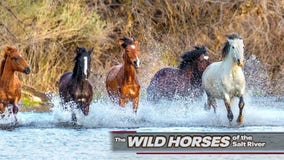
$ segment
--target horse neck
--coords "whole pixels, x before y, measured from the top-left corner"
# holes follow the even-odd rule
[[[11,65],[8,64],[9,62],[7,59],[6,62],[3,66],[4,66],[3,68],[3,72],[2,72],[0,80],[2,86],[3,85],[7,85],[12,82],[13,82],[13,80],[16,75],[15,76],[15,72],[12,68]]]
[[[180,69],[180,73],[185,77],[183,78],[187,81],[191,81],[190,80],[192,76],[193,72],[192,66],[187,66],[186,68],[182,69]]]
[[[198,67],[196,66],[195,65],[192,69],[192,73],[191,84],[192,85],[195,87],[201,87],[202,83],[202,76],[203,72],[199,71]]]
[[[84,80],[82,77],[83,74],[82,71],[81,69],[80,71],[79,64],[76,63],[73,70],[72,75],[72,79],[78,82],[80,82]]]
[[[127,83],[132,83],[130,82],[136,81],[136,70],[134,66],[126,61],[125,62],[123,66],[123,74],[124,76],[123,81]]]
[[[222,67],[225,72],[224,73],[228,74],[232,72],[235,72],[233,71],[241,68],[236,64],[238,63],[235,63],[231,55],[227,55],[222,62]]]

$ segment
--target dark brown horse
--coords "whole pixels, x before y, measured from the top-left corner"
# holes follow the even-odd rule
[[[191,98],[196,97],[201,95],[203,91],[202,92],[201,86],[202,82],[201,78],[203,72],[210,63],[208,55],[204,46],[195,46],[195,50],[187,52],[182,56],[182,60],[178,68],[164,68],[160,70],[155,74],[150,83],[147,89],[147,99],[151,101],[157,101],[161,99],[166,99],[170,100],[182,98]]]
[[[70,102],[74,102],[75,103],[77,108],[80,108],[85,116],[87,116],[89,112],[89,107],[91,102],[93,98],[93,90],[92,86],[88,80],[90,73],[91,54],[92,50],[88,51],[84,48],[77,47],[76,50],[76,56],[74,60],[75,64],[74,68],[72,72],[68,72],[62,75],[59,81],[59,93],[61,98],[63,99],[64,103]],[[75,114],[73,110],[72,112],[72,121],[77,121],[76,115]]]
[[[27,74],[28,74],[32,71],[26,61],[16,48],[9,46],[4,46],[2,50],[2,54],[4,58],[1,63],[0,74],[0,113],[4,116],[5,109],[9,104],[13,105],[12,111],[15,115],[18,111],[18,107],[17,105],[21,97],[21,83],[15,72],[21,72]]]
[[[121,46],[125,49],[123,56],[124,63],[119,65],[113,66],[110,70],[107,75],[106,82],[106,88],[108,93],[110,97],[113,102],[118,104],[123,107],[125,107],[125,104],[129,101],[133,102],[133,108],[134,112],[137,112],[139,100],[140,86],[136,73],[140,63],[138,56],[138,42],[133,40],[134,39],[130,38],[124,37],[125,38],[121,38],[119,42]]]

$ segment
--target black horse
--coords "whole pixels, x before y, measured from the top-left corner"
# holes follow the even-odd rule
[[[201,85],[201,80],[202,74],[206,68],[210,63],[208,55],[205,46],[195,46],[195,50],[189,51],[182,55],[182,60],[178,68],[171,68],[167,67],[160,70],[155,74],[150,83],[147,89],[147,99],[150,101],[159,101],[160,99],[164,99],[171,100],[183,98],[190,98],[199,97],[203,92]]]
[[[77,106],[77,108],[80,108],[85,116],[87,116],[89,112],[89,107],[91,102],[93,98],[93,91],[92,86],[88,80],[88,78],[90,74],[90,69],[91,57],[90,55],[93,50],[88,51],[84,48],[78,47],[76,49],[76,56],[74,60],[75,64],[73,71],[71,72],[64,73],[61,77],[59,81],[59,92],[60,96],[64,103],[70,102],[74,102]],[[72,121],[78,121],[74,112],[72,112]]]

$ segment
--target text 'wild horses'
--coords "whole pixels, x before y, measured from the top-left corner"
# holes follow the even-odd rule
[[[233,114],[231,110],[231,99],[234,97],[239,97],[239,115],[237,121],[240,125],[243,121],[243,117],[242,115],[244,106],[244,102],[243,98],[245,91],[245,79],[244,74],[242,68],[244,64],[244,47],[243,40],[240,36],[236,34],[231,34],[233,35],[228,35],[228,38],[223,48],[222,53],[223,61],[219,62],[212,63],[204,72],[202,79],[202,83],[206,92],[208,100],[207,101],[206,108],[210,109],[212,106],[216,112],[216,98],[224,100],[227,111],[227,116],[230,122],[233,120]]]
[[[123,54],[123,64],[120,64],[112,67],[108,73],[106,79],[106,88],[109,96],[114,103],[118,104],[123,107],[125,107],[126,103],[129,101],[133,102],[133,108],[134,112],[137,112],[139,100],[140,86],[137,76],[137,71],[135,71],[139,68],[140,62],[140,61],[138,57],[138,41],[133,40],[132,38],[125,37],[120,39],[119,44],[126,50]]]
[[[74,102],[77,108],[81,109],[84,115],[87,116],[89,112],[89,107],[91,102],[93,98],[93,90],[92,86],[88,80],[90,73],[91,57],[90,55],[93,50],[88,51],[84,48],[78,47],[76,49],[76,56],[74,60],[75,64],[74,68],[72,72],[68,72],[62,75],[59,81],[59,93],[61,98],[63,99],[64,103],[70,102]],[[73,110],[72,112],[72,121],[76,121],[77,119],[75,114]]]
[[[4,46],[1,51],[4,58],[2,61],[0,71],[0,111],[2,115],[2,117],[4,116],[5,108],[10,104],[13,106],[12,111],[8,111],[14,113],[14,116],[18,111],[18,107],[17,105],[21,97],[21,83],[18,77],[15,73],[16,72],[21,72],[27,74],[28,74],[32,71],[26,61],[16,48],[9,46]],[[17,121],[16,117],[15,115],[15,120]]]
[[[155,101],[156,102],[161,99],[165,99],[170,100],[182,98],[193,98],[202,95],[203,91],[201,87],[201,80],[202,74],[206,67],[210,64],[209,57],[204,46],[196,46],[194,50],[187,52],[181,56],[182,60],[178,68],[164,68],[160,70],[156,73],[152,79],[148,88],[147,89],[147,99],[151,101]]]

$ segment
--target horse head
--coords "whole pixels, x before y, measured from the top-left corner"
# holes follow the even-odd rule
[[[183,70],[188,68],[190,67],[199,71],[197,72],[203,73],[204,71],[210,63],[209,57],[207,53],[206,47],[204,46],[195,46],[195,50],[194,50],[187,52],[183,55],[181,56],[182,60],[179,66],[179,68]]]
[[[228,38],[227,41],[226,41],[222,51],[222,57],[224,58],[228,56],[229,55],[237,65],[241,67],[244,66],[244,46],[243,39],[237,34],[230,34],[232,35],[227,35]]]
[[[87,51],[85,48],[81,47],[77,47],[76,50],[76,56],[74,60],[75,64],[74,71],[73,69],[74,76],[78,76],[83,79],[87,79],[89,77],[90,73],[91,56],[90,55],[93,51],[93,47],[91,50]]]
[[[3,53],[4,59],[2,63],[1,69],[3,72],[4,66],[6,63],[10,63],[11,67],[13,71],[17,71],[22,72],[26,74],[29,74],[31,71],[30,67],[27,62],[23,57],[18,51],[17,49],[11,46],[5,46],[3,50]]]
[[[140,61],[138,55],[139,54],[138,47],[138,41],[137,41],[132,38],[126,37],[124,37],[120,39],[119,43],[125,50],[125,54],[124,52],[123,58],[126,63],[131,64],[137,69],[140,67]]]

